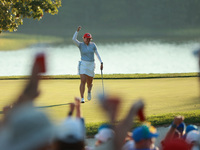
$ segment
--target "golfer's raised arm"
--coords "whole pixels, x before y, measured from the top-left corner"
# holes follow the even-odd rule
[[[73,36],[72,40],[79,48],[80,43],[77,39],[78,33],[80,31],[81,27],[79,26],[77,30],[77,32],[76,30]]]

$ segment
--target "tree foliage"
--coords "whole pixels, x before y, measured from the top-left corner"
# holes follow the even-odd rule
[[[58,13],[58,8],[61,7],[61,0],[0,0],[0,33],[3,31],[11,31],[9,32],[16,31],[18,27],[18,26],[23,24],[23,19],[26,18],[31,18],[41,20],[44,14],[45,13],[43,12],[48,13],[53,15]]]

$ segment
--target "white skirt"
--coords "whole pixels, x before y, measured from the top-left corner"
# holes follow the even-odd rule
[[[95,67],[95,63],[93,62],[85,61],[81,60],[80,62],[79,60],[78,71],[79,76],[81,74],[85,74],[89,76],[94,77],[95,73],[94,74]]]

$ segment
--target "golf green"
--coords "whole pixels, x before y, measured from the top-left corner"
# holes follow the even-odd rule
[[[104,80],[104,85],[105,93],[121,97],[121,106],[118,115],[118,119],[122,118],[126,114],[130,107],[136,100],[140,98],[144,99],[146,105],[145,112],[147,116],[155,115],[159,115],[171,113],[176,113],[189,112],[199,110],[200,106],[199,93],[199,85],[197,77],[192,77],[188,78],[171,78],[149,79],[116,79],[114,80],[110,79]],[[65,118],[69,107],[69,103],[73,102],[75,97],[80,97],[79,88],[80,80],[76,79],[51,79],[47,80],[41,80],[39,88],[41,92],[40,96],[35,101],[36,106],[45,111],[49,114],[54,121],[56,121]],[[83,104],[81,104],[82,114],[84,118],[85,116],[86,123],[96,123],[100,122],[107,121],[106,115],[101,109],[97,97],[98,93],[102,93],[102,80],[96,78],[93,83],[92,96],[92,100],[90,101],[87,100],[87,87],[86,89],[85,96],[86,102]],[[9,104],[17,97],[27,81],[28,80],[0,80],[0,107],[2,107]]]

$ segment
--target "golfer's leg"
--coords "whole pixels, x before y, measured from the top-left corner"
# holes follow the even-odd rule
[[[80,92],[81,98],[84,98],[84,94],[86,81],[86,75],[84,74],[80,74],[81,83],[80,84]]]
[[[91,100],[91,93],[92,85],[93,77],[87,76],[86,79],[88,89],[88,93],[87,98],[89,100]]]
[[[88,93],[91,93],[92,86],[93,78],[94,77],[86,76],[86,80],[88,89]]]

